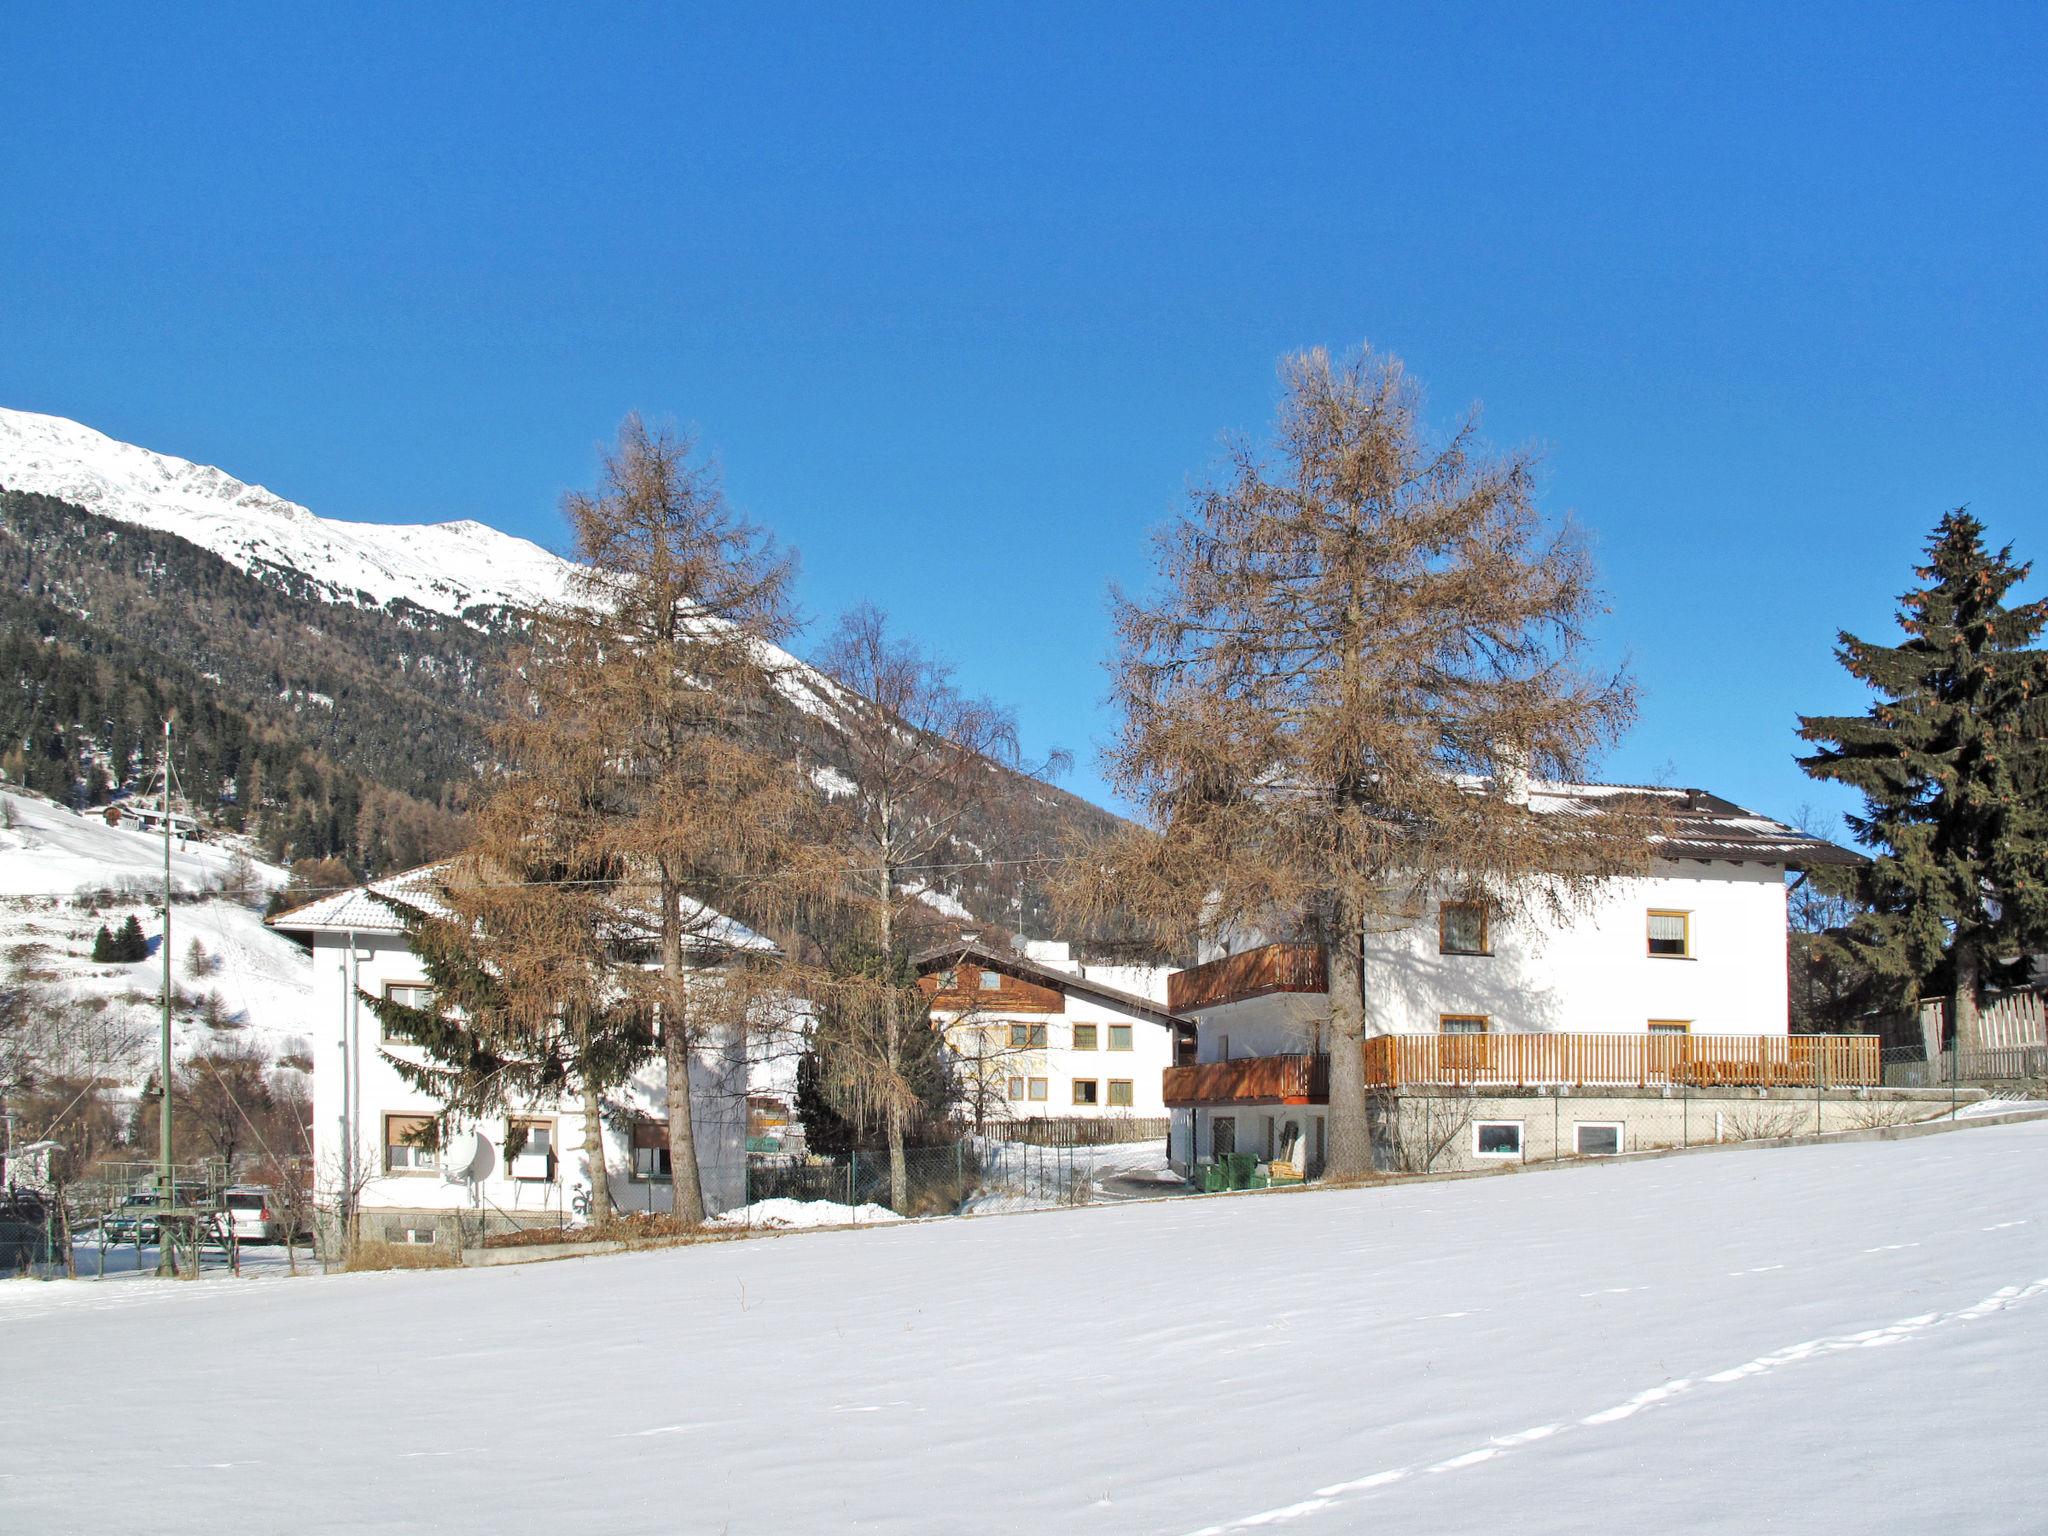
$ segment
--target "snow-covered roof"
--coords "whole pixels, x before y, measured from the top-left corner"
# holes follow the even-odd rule
[[[1593,816],[1619,801],[1639,804],[1665,822],[1668,830],[1652,836],[1660,857],[1765,863],[1799,869],[1821,865],[1849,865],[1863,862],[1863,856],[1820,837],[1803,832],[1700,789],[1589,783],[1535,782],[1528,792],[1532,811]]]
[[[438,892],[450,863],[443,861],[409,870],[315,900],[269,918],[270,926],[284,931],[309,934],[324,933],[400,934],[405,930],[398,916],[380,895],[437,916],[450,915]],[[689,936],[685,947],[697,950],[772,952],[777,948],[773,941],[730,918],[685,898],[681,910]],[[658,930],[656,915],[642,909],[631,913],[651,938]]]
[[[1194,1020],[1174,1013],[1154,1000],[1073,973],[1046,966],[1013,951],[999,949],[966,939],[935,946],[915,956],[913,963],[921,975],[967,961],[1064,993],[1076,993],[1163,1025],[1193,1028]]]

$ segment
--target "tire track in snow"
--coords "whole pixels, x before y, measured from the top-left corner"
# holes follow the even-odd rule
[[[1908,1341],[1942,1326],[1978,1321],[2048,1293],[2048,1277],[2027,1284],[2004,1287],[1978,1302],[1950,1312],[1918,1314],[1881,1327],[1807,1340],[1699,1378],[1677,1379],[1639,1393],[1621,1403],[1566,1423],[1541,1425],[1497,1437],[1473,1449],[1421,1466],[1393,1468],[1319,1488],[1308,1498],[1198,1530],[1191,1536],[1220,1536],[1277,1525],[1326,1511],[1356,1496],[1411,1479],[1453,1472],[1489,1462],[1523,1447],[1563,1434],[1621,1422],[1707,1385],[1729,1385],[1809,1360],[1848,1350],[1888,1346]]]

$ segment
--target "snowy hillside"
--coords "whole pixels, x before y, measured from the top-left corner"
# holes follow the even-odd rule
[[[2048,1123],[1910,1140],[1734,1152],[1393,1188],[1244,1195],[764,1239],[505,1269],[200,1283],[0,1282],[0,1336],[16,1392],[0,1395],[0,1499],[22,1529],[70,1529],[83,1509],[108,1528],[213,1531],[230,1485],[260,1486],[302,1517],[280,1529],[801,1533],[805,1532],[1420,1533],[1567,1536],[1613,1527],[1692,1532],[2022,1533],[2040,1530],[2048,1492],[2037,1399],[2048,1365]],[[169,1336],[152,1392],[96,1391]],[[165,1397],[206,1411],[165,1415]]]
[[[34,989],[43,1008],[77,1001],[90,1009],[94,1026],[88,1048],[112,1057],[95,1065],[134,1089],[150,1071],[159,1030],[162,843],[157,837],[75,813],[36,797],[0,790],[0,954],[6,983]],[[181,997],[173,1043],[179,1057],[247,1042],[276,1062],[306,1055],[311,993],[311,964],[297,943],[263,926],[259,905],[286,875],[274,866],[244,860],[215,843],[173,844],[172,884],[182,894],[172,913],[173,983]],[[151,942],[150,958],[133,964],[98,964],[91,959],[95,931],[103,924],[114,930],[132,913]],[[240,900],[226,892],[244,878],[250,885]],[[63,1061],[54,1068],[72,1073],[89,1063]],[[193,941],[204,955],[204,967],[194,968]]]
[[[102,516],[175,534],[254,574],[282,566],[319,584],[331,602],[357,603],[365,593],[375,606],[400,597],[428,610],[453,615],[475,604],[514,605],[560,595],[571,566],[539,546],[470,520],[424,525],[382,525],[331,520],[215,468],[130,445],[64,418],[0,408],[0,487],[40,493],[80,504]]]

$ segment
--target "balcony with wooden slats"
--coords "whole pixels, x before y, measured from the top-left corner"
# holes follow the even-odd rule
[[[1228,956],[1171,975],[1168,979],[1168,1008],[1177,1014],[1274,993],[1323,993],[1327,991],[1327,966],[1325,950],[1321,945],[1298,943],[1274,943]]]
[[[1882,1080],[1880,1041],[1876,1036],[1749,1036],[1557,1033],[1551,1034],[1430,1034],[1374,1036],[1365,1041],[1365,1085],[1372,1090],[1523,1090],[1543,1087],[1581,1090],[1738,1087],[1851,1088],[1878,1086]],[[1327,1055],[1284,1054],[1166,1069],[1164,1099],[1171,1109],[1328,1103]]]
[[[1273,1055],[1165,1068],[1163,1095],[1169,1109],[1233,1105],[1304,1105],[1328,1102],[1328,1057],[1322,1054],[1301,1053]]]

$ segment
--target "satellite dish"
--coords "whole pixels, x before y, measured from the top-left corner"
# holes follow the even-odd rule
[[[484,1142],[475,1132],[460,1132],[449,1139],[443,1151],[443,1177],[448,1182],[465,1182],[473,1178],[473,1172],[484,1155]]]

